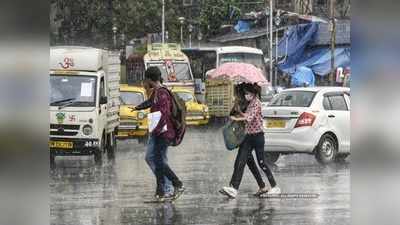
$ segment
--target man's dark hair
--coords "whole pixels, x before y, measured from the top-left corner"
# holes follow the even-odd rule
[[[162,81],[161,76],[161,72],[159,68],[154,66],[153,67],[149,67],[145,72],[145,79],[148,79],[154,82],[158,81]]]

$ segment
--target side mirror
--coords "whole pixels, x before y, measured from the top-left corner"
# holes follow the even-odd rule
[[[100,103],[99,101],[100,105],[105,104],[109,103],[108,102],[108,98],[106,96],[102,96],[101,98],[100,96]]]

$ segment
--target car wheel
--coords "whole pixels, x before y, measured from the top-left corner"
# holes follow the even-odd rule
[[[280,153],[274,152],[265,152],[265,161],[267,162],[274,163],[279,159],[280,155]]]
[[[147,135],[143,137],[140,137],[138,140],[139,144],[142,144],[146,146],[147,145],[148,137]]]
[[[96,152],[95,150],[94,156],[94,160],[97,165],[101,165],[103,161],[103,154],[106,150],[106,145],[105,140],[106,142],[105,138],[106,139],[103,135],[99,149]]]
[[[348,156],[350,155],[348,154],[337,154],[335,161],[340,162],[341,162],[345,161]]]
[[[107,149],[107,156],[109,159],[113,159],[115,155],[115,152],[117,145],[116,137],[115,132],[112,132],[110,135],[112,136],[108,138]]]
[[[55,165],[55,154],[51,152],[50,153],[50,165],[52,169]]]
[[[330,134],[324,134],[321,138],[319,143],[317,147],[316,153],[315,155],[318,162],[322,164],[327,164],[331,163],[335,160],[337,153],[337,144],[334,137]]]

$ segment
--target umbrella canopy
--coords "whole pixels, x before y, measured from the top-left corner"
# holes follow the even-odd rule
[[[251,64],[245,63],[237,63],[233,62],[235,63],[225,63],[210,73],[209,76],[210,79],[224,79],[224,78],[236,81],[240,83],[256,83],[260,85],[264,85],[269,83],[268,82],[267,80],[260,69]]]

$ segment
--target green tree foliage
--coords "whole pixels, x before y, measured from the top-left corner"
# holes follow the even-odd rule
[[[199,21],[201,25],[203,31],[206,35],[208,37],[216,34],[222,25],[229,23],[231,23],[235,20],[240,16],[240,11],[237,3],[241,1],[238,0],[203,0],[202,2]]]
[[[161,33],[161,13],[162,4],[161,0],[85,0],[76,1],[64,0],[52,0],[53,8],[55,15],[55,19],[50,23],[59,23],[57,31],[50,34],[52,44],[85,44],[102,46],[106,47],[111,46],[113,34],[112,29],[114,24],[118,29],[117,37],[120,39],[122,32],[128,40],[138,37],[142,37],[149,33]],[[166,29],[168,29],[170,41],[179,41],[180,29],[180,25],[177,18],[183,14],[182,4],[181,0],[166,0]]]
[[[79,44],[104,47],[111,47],[113,42],[113,34],[112,27],[115,25],[118,29],[117,35],[119,44],[121,42],[121,34],[125,34],[125,40],[128,41],[134,38],[142,37],[149,33],[161,33],[161,16],[162,0],[81,0],[77,1],[65,0],[51,0],[53,18],[51,22],[57,28],[50,33],[51,44]],[[196,21],[205,38],[215,35],[223,24],[231,24],[240,16],[240,11],[237,4],[244,0],[200,0],[200,8],[193,8],[198,11],[199,18],[188,18],[192,21]],[[180,24],[177,17],[186,15],[188,8],[184,8],[182,4],[182,0],[165,0],[166,4],[166,26],[170,42],[179,42],[180,38]],[[185,36],[187,36],[187,23],[185,29]],[[199,30],[195,27],[196,32]]]

